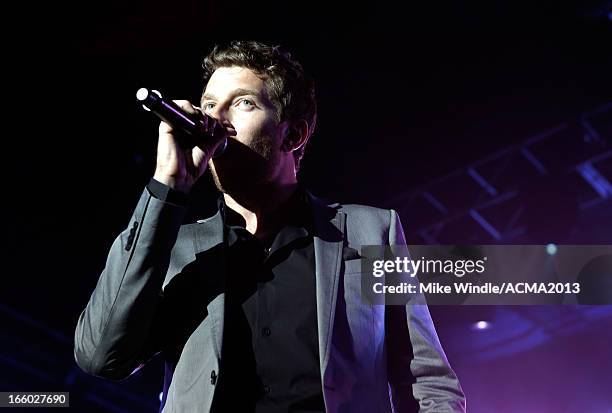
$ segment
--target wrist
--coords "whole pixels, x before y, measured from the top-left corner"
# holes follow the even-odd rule
[[[174,190],[187,194],[191,191],[191,186],[185,178],[179,176],[167,174],[161,171],[157,170],[152,178]]]

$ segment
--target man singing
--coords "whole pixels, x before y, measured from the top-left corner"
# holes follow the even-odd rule
[[[411,302],[404,306],[369,305],[361,297],[360,249],[362,245],[405,245],[404,234],[396,211],[357,205],[329,205],[308,192],[296,179],[304,149],[317,123],[314,83],[293,58],[279,47],[241,40],[213,50],[204,60],[206,84],[199,108],[186,101],[176,101],[186,112],[213,121],[224,133],[204,134],[193,148],[179,144],[180,134],[163,121],[160,126],[156,170],[140,199],[126,230],[114,241],[101,277],[75,329],[75,357],[80,367],[88,373],[113,380],[125,379],[158,353],[166,362],[162,412],[465,412],[465,400],[461,387],[443,352],[426,305]],[[208,167],[221,194],[216,215],[193,223],[183,224],[189,205],[189,191]],[[227,148],[221,156],[211,156],[227,137]]]

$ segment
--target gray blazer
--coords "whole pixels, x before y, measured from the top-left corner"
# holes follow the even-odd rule
[[[114,380],[125,379],[158,353],[163,354],[166,366],[162,412],[208,412],[212,409],[220,363],[224,323],[224,286],[218,277],[206,277],[207,271],[225,271],[223,222],[220,213],[192,224],[182,225],[187,208],[158,200],[145,189],[126,230],[119,235],[111,247],[105,267],[86,307],[79,318],[75,334],[75,359],[86,373]],[[335,412],[465,412],[465,399],[458,380],[447,360],[440,344],[427,307],[419,296],[406,306],[367,305],[361,300],[360,261],[358,252],[362,245],[404,245],[406,240],[396,211],[357,205],[327,205],[308,192],[313,211],[317,317],[321,375],[326,411]]]

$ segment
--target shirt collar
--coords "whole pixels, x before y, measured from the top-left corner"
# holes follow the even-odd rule
[[[295,213],[292,217],[292,222],[288,224],[301,226],[311,232],[313,225],[313,211],[311,203],[306,190],[302,184],[298,182],[297,188],[291,199],[290,203],[295,199],[297,207]],[[227,206],[222,193],[217,200],[217,206],[225,226],[232,227],[246,227],[246,224],[242,216]]]

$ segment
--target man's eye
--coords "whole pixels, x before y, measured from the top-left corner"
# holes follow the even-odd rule
[[[250,108],[255,106],[253,101],[252,101],[248,99],[243,99],[238,102],[238,105],[242,105],[243,106],[246,108]]]
[[[212,109],[214,106],[214,104],[212,103],[205,103],[202,107],[202,109],[206,112],[212,110]]]

